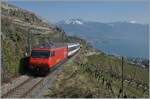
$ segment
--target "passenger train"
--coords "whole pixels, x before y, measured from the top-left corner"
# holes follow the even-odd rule
[[[61,46],[60,45],[58,46],[45,47],[39,48],[34,48],[32,49],[29,61],[29,68],[30,70],[43,71],[48,71],[52,68],[56,66],[58,64],[64,61],[68,58],[72,56],[77,52],[78,52],[80,48],[80,44],[78,43],[69,43],[69,44]]]

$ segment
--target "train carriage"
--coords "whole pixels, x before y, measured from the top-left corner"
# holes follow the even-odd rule
[[[73,55],[80,49],[80,44],[78,43],[70,43],[72,44],[68,44],[68,57],[72,56]]]

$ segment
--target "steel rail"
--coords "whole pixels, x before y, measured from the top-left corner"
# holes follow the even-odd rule
[[[7,97],[7,96],[20,87],[32,79],[31,77],[29,78],[28,79],[21,83],[17,86],[12,89],[11,88],[8,92],[1,96],[3,98]]]

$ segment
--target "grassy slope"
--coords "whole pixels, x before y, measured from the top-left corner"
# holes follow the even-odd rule
[[[89,56],[85,56],[85,49],[81,49],[83,50],[80,50],[80,54],[72,64],[68,64],[64,66],[64,71],[58,75],[58,80],[54,82],[54,85],[50,90],[49,94],[45,95],[45,97],[121,97],[121,92],[119,95],[119,91],[121,88],[121,77],[120,79],[121,71],[121,61],[118,59],[112,59],[111,57],[107,56],[103,53],[96,55]],[[125,62],[124,65],[125,65],[124,72],[126,78],[131,77],[130,79],[126,80],[124,80],[124,94],[126,94],[128,98],[129,97],[148,97],[148,89],[144,91],[144,87],[139,87],[137,83],[137,82],[142,85],[146,84],[147,86],[148,82],[148,71],[143,69],[136,66],[133,66],[128,63]],[[109,81],[111,85],[109,88]],[[128,80],[130,81],[132,82],[128,82]]]

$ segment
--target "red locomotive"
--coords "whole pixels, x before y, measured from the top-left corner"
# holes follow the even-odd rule
[[[77,43],[71,43],[73,44],[68,44],[65,46],[53,47],[49,48],[43,47],[45,48],[34,48],[32,49],[29,62],[29,66],[30,70],[44,70],[48,71],[53,67],[54,67],[61,62],[65,60],[69,57],[76,53],[80,48],[80,45]]]

